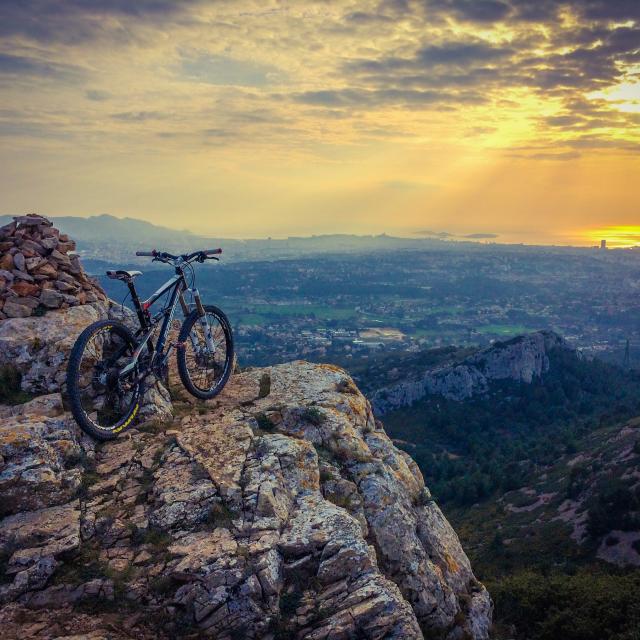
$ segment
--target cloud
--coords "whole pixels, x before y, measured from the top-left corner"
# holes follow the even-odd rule
[[[129,122],[138,123],[151,120],[160,120],[165,119],[169,116],[164,113],[156,111],[127,111],[125,112],[114,113],[110,115],[112,119],[124,122]]]
[[[429,16],[429,11],[442,12],[452,15],[462,20],[484,23],[497,21],[507,17],[511,11],[510,5],[506,2],[498,0],[430,0],[426,1],[427,13]]]
[[[485,42],[449,42],[439,45],[431,45],[423,47],[417,51],[417,62],[421,63],[425,63],[449,65],[463,65],[472,63],[492,61],[503,58],[513,54],[514,50],[509,47],[496,46]]]
[[[507,57],[513,53],[513,49],[475,40],[471,40],[467,42],[447,42],[436,45],[428,45],[419,47],[412,56],[403,58],[394,56],[371,59],[361,59],[347,62],[344,66],[345,73],[357,73],[368,75],[387,73],[409,72],[414,73],[419,71],[425,74],[431,74],[433,66],[461,67],[473,66]]]
[[[73,65],[56,63],[29,56],[13,55],[4,53],[0,53],[0,74],[3,75],[17,77],[37,77],[43,79],[62,80],[74,82],[80,81],[86,76],[86,72],[81,68]]]
[[[208,83],[214,85],[231,85],[251,87],[264,87],[272,83],[277,76],[281,75],[275,67],[269,65],[222,56],[203,53],[191,57],[184,56],[179,67],[180,76],[192,81]]]
[[[90,89],[84,92],[87,99],[94,101],[100,102],[108,100],[112,97],[111,93],[107,91],[94,89]]]
[[[462,104],[481,103],[484,99],[480,94],[471,92],[449,93],[438,91],[425,90],[397,89],[393,88],[372,90],[364,89],[346,89],[311,91],[294,94],[293,99],[298,102],[317,106],[332,107],[374,108],[384,105],[397,104],[415,107],[415,106],[454,103]]]
[[[361,11],[358,11],[345,15],[344,19],[348,22],[358,24],[375,24],[393,22],[393,18],[382,13],[365,12]]]
[[[590,20],[617,21],[634,20],[638,18],[638,3],[634,0],[473,0],[426,0],[424,4],[427,16],[431,12],[452,17],[460,20],[478,24],[509,20],[533,22],[549,22],[555,20],[561,11],[570,11],[573,15]]]
[[[0,137],[50,139],[68,139],[73,137],[71,133],[61,128],[44,123],[20,120],[5,120],[0,122]]]
[[[128,27],[130,23],[145,23],[162,24],[176,19],[197,2],[193,0],[55,0],[1,0],[0,5],[0,36],[21,36],[42,43],[59,42],[69,44],[88,42],[107,35],[121,42],[132,41],[132,33]]]

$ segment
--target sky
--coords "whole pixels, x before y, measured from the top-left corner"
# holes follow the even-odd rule
[[[37,212],[52,215],[111,215],[142,218],[157,224],[220,236],[255,237],[341,233],[419,235],[511,242],[590,245],[605,237],[613,247],[640,244],[640,0],[402,0],[322,1],[226,0],[0,0],[0,213]]]

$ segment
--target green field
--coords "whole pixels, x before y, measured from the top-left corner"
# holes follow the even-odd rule
[[[510,336],[523,334],[536,331],[523,325],[508,325],[490,324],[477,328],[478,333],[484,334],[506,336]]]
[[[278,304],[271,305],[267,304],[256,304],[233,308],[230,315],[236,318],[241,324],[257,326],[268,323],[270,319],[280,317],[313,316],[319,320],[345,320],[353,318],[358,314],[352,309],[335,307],[324,305],[288,304],[284,305]]]
[[[263,315],[252,313],[246,313],[242,314],[234,314],[234,318],[237,319],[238,323],[243,325],[256,326],[260,326],[266,323],[269,320]]]
[[[416,338],[429,338],[433,339],[440,338],[444,341],[449,341],[454,342],[459,341],[460,332],[443,330],[442,328],[432,329],[414,328],[409,331],[410,335]]]

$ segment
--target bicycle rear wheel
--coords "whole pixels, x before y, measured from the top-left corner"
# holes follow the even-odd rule
[[[199,399],[210,399],[222,391],[230,376],[233,365],[234,350],[231,326],[225,314],[215,306],[204,305],[205,315],[201,318],[196,310],[192,311],[183,323],[179,336],[179,344],[177,352],[178,371],[182,382],[188,392]]]
[[[67,391],[70,399],[72,413],[81,428],[92,437],[102,440],[112,439],[132,424],[139,409],[141,384],[137,379],[138,373],[136,368],[124,378],[120,377],[119,372],[131,359],[136,346],[135,338],[127,327],[117,322],[105,320],[94,323],[86,328],[79,336],[71,352],[67,369]]]

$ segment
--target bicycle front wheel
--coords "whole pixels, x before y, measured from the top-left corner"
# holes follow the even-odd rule
[[[177,354],[178,371],[182,382],[189,393],[200,399],[210,399],[220,393],[226,384],[232,372],[234,352],[232,330],[226,315],[214,305],[204,305],[205,315],[200,317],[197,310],[192,311],[183,323],[179,336]]]
[[[127,327],[117,322],[105,320],[94,323],[86,328],[79,336],[71,352],[67,369],[67,390],[71,404],[72,413],[81,428],[90,435],[101,440],[113,439],[122,431],[131,425],[139,409],[141,386],[137,379],[136,368],[123,378],[120,374],[121,369],[131,361],[136,345],[135,338]]]

